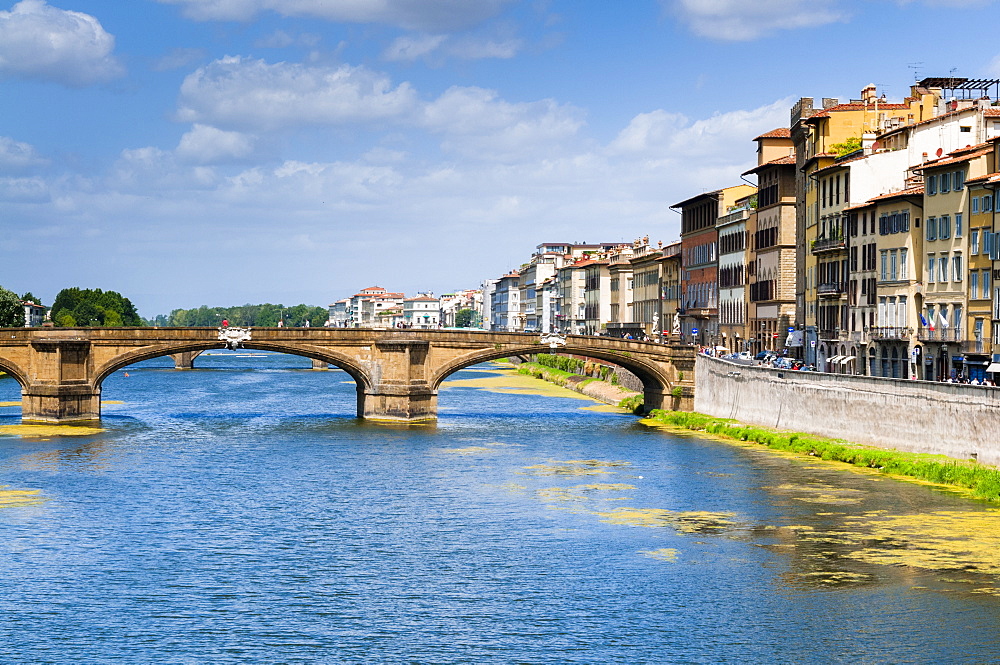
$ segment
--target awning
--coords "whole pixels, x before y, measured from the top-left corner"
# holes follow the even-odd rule
[[[840,364],[844,365],[856,359],[852,356],[843,356],[840,361]]]
[[[844,356],[837,355],[829,358],[828,357],[827,361],[832,364],[838,364]]]
[[[1000,363],[994,362],[987,367],[985,371],[989,373],[1000,373]]]

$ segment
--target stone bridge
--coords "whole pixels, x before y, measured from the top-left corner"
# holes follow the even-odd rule
[[[693,401],[695,353],[691,347],[588,336],[568,336],[552,349],[534,334],[454,330],[300,328],[252,328],[240,347],[302,356],[344,369],[357,383],[357,412],[359,417],[413,422],[437,417],[437,397],[440,384],[449,375],[468,366],[500,358],[531,355],[543,352],[573,354],[622,366],[642,380],[646,409],[661,408],[690,409]],[[22,420],[28,422],[67,423],[100,419],[100,390],[104,378],[131,364],[162,356],[174,356],[179,367],[188,364],[199,351],[227,347],[216,328],[0,328],[0,369],[18,380],[22,389]]]

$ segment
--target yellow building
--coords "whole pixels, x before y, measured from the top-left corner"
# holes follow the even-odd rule
[[[797,236],[799,240],[796,261],[797,278],[796,319],[805,326],[806,361],[816,362],[820,327],[832,334],[837,328],[833,324],[833,310],[840,313],[846,312],[846,304],[831,305],[824,302],[824,320],[820,320],[821,286],[825,288],[822,300],[832,299],[831,286],[830,267],[821,268],[820,263],[832,264],[832,259],[822,262],[812,250],[817,240],[830,240],[829,221],[834,215],[831,205],[843,207],[850,205],[849,181],[836,182],[836,172],[832,184],[827,180],[826,191],[815,173],[834,164],[836,159],[857,150],[879,133],[893,129],[902,124],[920,122],[933,116],[938,98],[936,91],[915,85],[903,103],[889,103],[878,96],[874,84],[862,89],[861,99],[842,104],[836,99],[823,99],[822,109],[814,109],[812,98],[802,98],[792,107],[791,135],[794,146],[798,172],[797,195]],[[825,236],[822,223],[824,216],[828,222]],[[835,348],[832,338],[825,348]],[[836,344],[843,343],[838,332]]]
[[[969,330],[969,289],[967,277],[970,263],[970,231],[971,195],[965,181],[981,182],[981,178],[993,172],[993,144],[980,144],[951,152],[940,158],[925,163],[917,170],[924,175],[924,319],[928,324],[920,329],[919,338],[925,345],[925,363],[928,379],[944,380],[968,378],[972,366],[980,367],[976,372],[984,371],[988,364],[976,350],[973,335]],[[988,307],[981,303],[976,306],[983,311],[979,316],[984,323],[988,315]],[[985,265],[986,261],[977,256],[976,266]],[[983,224],[979,211],[976,222]],[[981,197],[977,206],[983,205]]]

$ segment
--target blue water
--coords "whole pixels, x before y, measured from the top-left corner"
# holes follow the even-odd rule
[[[693,437],[677,437],[643,426],[632,417],[581,409],[588,401],[446,387],[437,426],[386,426],[356,420],[354,385],[343,371],[309,371],[309,361],[289,356],[222,352],[197,359],[198,370],[178,371],[163,359],[134,366],[106,380],[103,398],[125,402],[105,405],[104,433],[83,437],[26,438],[0,435],[0,485],[41,490],[45,503],[0,510],[0,663],[976,663],[1000,661],[1000,599],[948,586],[936,572],[839,560],[820,547],[782,550],[763,525],[810,524],[835,531],[844,514],[884,509],[981,511],[985,507],[921,487],[811,467],[800,462]],[[741,528],[693,530],[606,523],[599,516],[621,506],[732,513]],[[790,499],[773,487],[804,482],[835,484],[864,498],[857,504],[822,507]],[[549,475],[533,466],[596,459],[598,475]],[[809,574],[832,568],[857,574],[850,584],[814,585]],[[17,385],[0,379],[0,401],[17,399]],[[18,407],[0,408],[0,425],[20,422]],[[580,484],[632,485],[619,491],[580,489]],[[455,375],[460,379],[487,376],[476,369]],[[664,561],[642,552],[672,550]],[[585,496],[568,501],[555,488]]]

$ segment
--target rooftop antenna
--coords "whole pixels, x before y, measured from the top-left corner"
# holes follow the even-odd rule
[[[908,68],[912,70],[915,82],[921,80],[920,71],[925,63],[921,61],[919,62],[912,62],[907,64]]]

